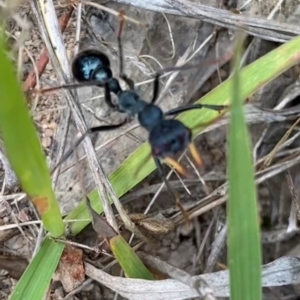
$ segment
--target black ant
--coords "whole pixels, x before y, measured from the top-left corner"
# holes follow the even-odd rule
[[[203,104],[194,104],[176,108],[164,113],[155,103],[158,97],[159,89],[159,78],[165,72],[187,70],[198,66],[187,66],[166,68],[157,72],[154,78],[152,101],[147,102],[140,98],[140,97],[134,89],[134,82],[123,73],[123,52],[121,40],[121,35],[124,22],[123,14],[121,12],[120,16],[121,17],[118,35],[119,65],[119,77],[125,81],[130,90],[122,90],[118,80],[113,76],[108,57],[102,52],[95,50],[86,50],[79,53],[74,59],[72,65],[72,72],[74,77],[80,84],[66,85],[59,87],[60,88],[74,88],[79,86],[96,85],[105,89],[105,101],[107,105],[127,115],[126,120],[120,124],[100,126],[89,128],[75,143],[73,148],[68,151],[54,169],[73,153],[74,150],[89,133],[118,129],[136,116],[141,126],[149,132],[149,143],[151,147],[151,152],[158,170],[170,190],[170,187],[163,173],[162,166],[160,160],[173,167],[182,175],[186,175],[184,167],[173,158],[176,154],[181,153],[188,148],[195,162],[198,166],[203,166],[202,160],[192,141],[192,131],[177,119],[166,119],[167,116],[173,116],[185,111],[205,108],[215,110],[219,112],[227,108],[227,106]],[[117,96],[119,102],[115,105],[112,101],[111,96],[111,92]],[[44,90],[46,92],[58,89],[58,88],[51,88]]]

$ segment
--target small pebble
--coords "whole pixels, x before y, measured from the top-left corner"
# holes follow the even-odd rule
[[[34,41],[33,41],[32,45],[38,49],[40,49],[41,48],[43,44],[42,44],[41,40],[36,40]]]
[[[28,215],[26,211],[22,210],[18,213],[18,214],[17,216],[20,221],[22,222],[26,222],[30,220],[31,219]]]
[[[55,129],[57,128],[57,123],[53,121],[52,121],[48,124],[48,128]]]
[[[44,131],[45,137],[52,137],[53,135],[54,134],[52,129],[48,128]]]
[[[170,247],[172,251],[176,250],[178,247],[178,245],[174,243],[171,243]]]
[[[214,161],[216,161],[216,162],[221,160],[225,157],[224,156],[223,152],[219,149],[215,148],[215,149],[210,150],[210,154],[214,157]]]
[[[52,70],[52,66],[49,64],[47,64],[46,69],[47,70],[49,71]]]
[[[210,82],[206,82],[203,86],[201,91],[202,93],[206,93],[210,91],[212,88]]]
[[[24,44],[27,48],[28,47],[32,45],[32,40],[27,40],[29,41],[25,41]]]
[[[51,144],[52,139],[49,137],[43,137],[42,140],[42,146],[45,148],[49,147]]]
[[[168,246],[168,248],[171,244],[171,240],[170,240],[166,238],[162,240],[162,246],[164,247]]]
[[[21,32],[19,31],[15,31],[14,33],[15,37],[19,38],[21,34]]]
[[[220,69],[219,72],[220,72],[220,76],[222,79],[227,77],[228,76],[227,72],[223,69]]]

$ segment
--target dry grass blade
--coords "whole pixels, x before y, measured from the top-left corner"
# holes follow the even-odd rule
[[[287,181],[288,187],[290,191],[293,203],[291,210],[295,210],[295,215],[296,215],[298,220],[300,220],[300,208],[298,191],[295,187],[295,185],[298,187],[299,176],[296,176],[295,180],[296,184],[295,184],[294,184],[290,171],[286,171],[285,174],[286,179]],[[295,225],[296,226],[292,226],[297,228],[297,221]],[[290,222],[292,220],[289,220],[289,226],[291,225]]]
[[[224,225],[222,229],[218,234],[212,245],[212,249],[206,263],[206,265],[204,273],[212,272],[213,269],[216,264],[218,259],[222,252],[226,244],[227,232],[227,225]]]
[[[181,300],[195,297],[199,297],[199,295],[195,289],[177,280],[171,279],[155,281],[138,280],[134,279],[129,279],[118,277],[114,277],[102,271],[87,263],[85,265],[86,275],[92,278],[98,282],[117,292],[122,296],[134,300],[155,300],[160,299],[169,300]],[[300,262],[298,258],[294,257],[282,257],[262,267],[262,286],[266,288],[300,283],[298,274],[300,271]],[[227,270],[223,271],[196,276],[192,276],[192,280],[196,280],[207,283],[209,287],[213,290],[216,297],[229,297],[229,274]],[[164,272],[164,268],[162,268],[161,272]],[[157,267],[161,266],[157,263]]]
[[[300,29],[296,26],[270,20],[266,20],[262,18],[253,17],[236,14],[226,10],[185,0],[155,0],[151,1],[135,0],[115,0],[116,2],[130,5],[145,9],[163,13],[189,17],[196,18],[200,18],[204,21],[223,27],[234,30],[239,29],[250,35],[272,41],[283,42],[287,41],[300,34]]]
[[[213,295],[213,290],[209,286],[206,281],[201,278],[196,278],[192,276],[188,273],[173,266],[154,257],[140,252],[138,253],[145,262],[152,267],[157,269],[161,272],[168,274],[171,278],[176,279],[181,282],[191,287],[191,289],[195,289],[200,297],[202,297],[205,299],[216,299]]]
[[[279,149],[287,140],[293,131],[300,121],[300,118],[296,120],[296,121],[284,135],[273,149],[267,156],[265,160],[264,159],[264,164],[265,166],[269,166],[271,163],[276,153]]]
[[[104,218],[96,213],[91,207],[90,200],[86,196],[86,203],[89,211],[92,217],[92,221],[93,227],[97,234],[105,240],[109,244],[110,248],[121,266],[127,277],[132,278],[141,278],[150,280],[154,279],[153,275],[148,271],[134,251],[123,238],[122,236],[117,234]]]
[[[71,75],[67,54],[59,28],[56,15],[52,1],[40,1],[41,9],[33,4],[32,7],[39,25],[42,36],[48,50],[52,63],[61,82],[65,82],[66,79],[70,81]],[[89,137],[87,137],[83,142],[84,147],[87,155],[88,160],[100,197],[103,201],[103,205],[106,216],[109,223],[117,232],[119,230],[107,196],[106,189],[108,189],[110,193],[114,193],[106,176],[101,166],[98,161],[93,147]],[[68,90],[63,90],[67,101],[75,120],[76,125],[80,132],[85,133],[87,128],[80,109],[76,101],[75,93],[72,93]]]

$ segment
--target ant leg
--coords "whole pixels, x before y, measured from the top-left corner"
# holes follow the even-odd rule
[[[153,92],[152,99],[150,103],[153,104],[154,104],[158,97],[159,89],[159,79],[162,74],[161,72],[157,72],[154,79],[153,86]]]
[[[128,86],[130,90],[134,90],[134,81],[128,77],[126,76],[128,75],[122,74],[121,73],[120,78],[122,78]]]
[[[68,150],[54,167],[51,171],[50,174],[52,175],[53,173],[57,168],[60,165],[68,158],[70,157],[70,156],[79,145],[84,139],[86,136],[92,133],[104,131],[108,131],[117,129],[117,128],[121,127],[127,123],[126,119],[125,121],[119,124],[111,125],[106,125],[89,128],[74,144],[72,148]]]
[[[172,188],[171,187],[167,179],[164,174],[162,167],[162,165],[160,161],[157,157],[153,157],[154,161],[160,176],[161,176],[165,184],[171,195],[175,200],[176,198],[176,202],[178,201],[177,198],[176,194]]]
[[[118,42],[119,58],[119,74],[120,78],[122,78],[131,90],[134,90],[134,81],[131,79],[125,74],[124,73],[123,64],[124,60],[123,55],[123,49],[121,40],[121,36],[123,29],[125,21],[124,17],[125,13],[123,11],[119,13],[120,21],[120,22],[118,34],[117,38]]]
[[[202,104],[198,103],[200,104],[195,104],[179,107],[171,110],[165,113],[164,115],[167,116],[175,115],[189,110],[206,108],[208,109],[215,110],[220,112],[223,110],[228,108],[228,106],[224,105],[218,105]]]
[[[169,183],[169,182],[165,176],[163,171],[161,162],[160,161],[157,157],[153,157],[154,161],[158,171],[164,182],[167,188],[173,199],[175,199],[175,202],[178,207],[183,214],[183,215],[186,220],[187,224],[189,223],[188,215],[186,211],[182,206],[180,202],[179,198],[177,194]]]
[[[117,107],[116,105],[112,103],[110,91],[108,83],[105,83],[104,87],[105,93],[105,101],[108,106],[114,109],[118,108]]]
[[[180,71],[184,71],[192,69],[199,68],[202,66],[207,66],[207,65],[224,63],[226,62],[232,57],[233,53],[226,53],[228,54],[219,59],[208,60],[206,61],[202,61],[193,65],[185,65],[177,67],[167,67],[162,69],[157,72],[154,79],[153,90],[153,94],[151,102],[151,104],[154,104],[157,99],[159,90],[159,80],[160,76],[166,73],[171,72]]]

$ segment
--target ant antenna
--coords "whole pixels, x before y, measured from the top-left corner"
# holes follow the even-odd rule
[[[119,14],[119,16],[120,20],[118,33],[117,38],[118,43],[119,57],[119,75],[122,75],[123,73],[123,61],[124,59],[123,54],[123,50],[122,46],[121,37],[123,31],[125,20],[124,16],[126,12],[122,11]]]
[[[157,71],[157,75],[161,76],[163,74],[168,72],[179,71],[184,71],[192,69],[201,67],[202,66],[207,66],[209,65],[222,63],[227,61],[233,56],[233,52],[229,52],[222,57],[221,58],[205,60],[206,61],[201,61],[192,65],[186,65],[175,67],[167,67]]]
[[[33,89],[29,92],[34,93],[42,94],[46,93],[62,89],[75,89],[83,87],[91,86],[95,86],[99,85],[99,81],[94,80],[92,81],[82,82],[70,84],[66,84],[59,86],[42,89]],[[105,83],[106,82],[102,83],[105,84]]]
[[[124,74],[124,61],[123,48],[121,40],[122,33],[124,28],[125,20],[125,12],[123,11],[122,10],[119,14],[119,16],[120,20],[118,33],[117,38],[118,43],[119,59],[119,77],[123,79],[130,89],[130,90],[134,90],[134,81]]]
[[[192,65],[185,65],[177,67],[168,67],[158,70],[155,75],[154,79],[153,92],[152,99],[150,103],[154,104],[158,97],[159,89],[159,78],[164,74],[169,72],[180,71],[184,71],[209,65],[222,63],[228,61],[233,55],[232,51],[228,53],[219,59],[213,59],[209,60],[201,61]]]
[[[87,135],[97,132],[114,130],[120,127],[121,127],[127,123],[127,120],[125,119],[126,120],[119,124],[109,125],[104,125],[90,128],[76,141],[72,148],[67,151],[62,157],[59,161],[50,172],[51,176],[59,166],[60,165],[68,158],[70,157],[70,156],[74,151],[77,148]]]

